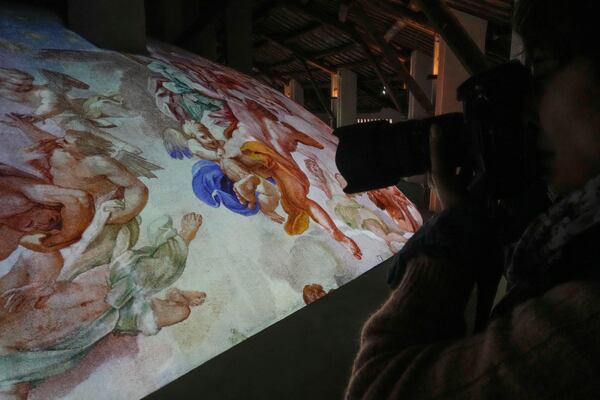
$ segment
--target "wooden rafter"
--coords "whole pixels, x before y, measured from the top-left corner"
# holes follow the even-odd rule
[[[465,68],[471,74],[475,74],[483,71],[487,69],[487,65],[485,56],[461,24],[457,18],[443,1],[435,0],[415,0],[437,31],[442,37]]]
[[[300,59],[306,71],[309,80],[311,84],[321,106],[330,119],[330,126],[333,127],[334,125],[335,117],[329,106],[327,104],[323,96],[321,91],[317,85],[314,79],[311,71],[308,67],[307,63],[304,59]]]
[[[384,15],[388,15],[396,19],[402,20],[410,26],[426,34],[431,36],[435,34],[435,30],[427,19],[421,14],[399,4],[383,0],[370,0],[366,3],[364,5],[377,10]]]
[[[269,0],[263,4],[258,8],[253,10],[253,24],[258,24],[267,19],[270,15],[273,10],[281,6],[281,0]]]
[[[377,43],[383,51],[387,61],[394,69],[399,76],[406,84],[409,90],[413,95],[416,101],[429,113],[433,114],[434,110],[432,103],[404,65],[399,59],[392,46],[376,33],[364,11],[364,10],[360,4],[355,4],[354,7],[355,12],[354,15],[357,18],[371,40]]]
[[[319,23],[315,22],[311,22],[304,26],[296,30],[287,33],[282,37],[282,41],[285,43],[291,42],[306,35],[322,29],[323,25]]]
[[[283,79],[281,79],[280,74],[278,74],[269,69],[269,66],[261,63],[253,62],[253,68],[257,75],[261,75],[267,79],[270,86],[275,87],[278,85],[282,87],[285,83]]]
[[[329,74],[335,73],[334,68],[305,55],[301,50],[290,44],[283,43],[281,40],[272,35],[265,33],[257,32],[257,36],[258,35],[271,42],[275,45],[291,53],[295,57],[299,60],[302,60],[308,64],[313,66]]]
[[[314,9],[300,4],[296,1],[292,0],[287,0],[282,4],[287,8],[300,13],[327,26],[348,38],[358,44],[361,40],[353,29],[349,23],[343,23],[331,16],[327,15],[327,13],[320,12]],[[410,57],[410,53],[407,52],[399,55],[404,62]],[[382,49],[378,46],[374,46],[373,49],[378,52],[382,53]]]
[[[355,48],[359,45],[354,42],[350,43],[325,49],[320,51],[312,52],[304,52],[305,56],[311,59],[316,60],[348,51]],[[297,61],[297,58],[292,57],[273,63],[269,64],[270,68],[276,68],[288,65],[292,63]]]
[[[391,86],[386,76],[383,72],[380,66],[376,61],[374,56],[369,48],[365,39],[361,37],[361,44],[366,57],[370,64],[374,69],[378,78],[383,86],[386,90],[386,94],[388,95],[394,106],[399,112],[406,112],[406,110],[402,110],[399,99],[394,90]]]

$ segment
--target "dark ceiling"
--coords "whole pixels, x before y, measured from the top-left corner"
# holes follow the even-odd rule
[[[378,73],[383,75],[396,94],[401,108],[406,109],[407,93],[405,84],[385,56],[380,46],[370,38],[365,29],[365,22],[370,25],[374,35],[384,37],[387,32],[388,41],[399,59],[408,67],[411,52],[416,49],[432,56],[435,31],[423,13],[410,0],[253,0],[253,74],[264,82],[281,90],[284,83],[292,78],[298,79],[305,89],[305,106],[313,112],[323,112],[310,79],[312,79],[325,98],[329,98],[330,73],[342,67],[351,69],[358,74],[358,112],[376,111],[384,107],[395,108],[388,95],[383,94],[383,85]],[[511,20],[513,9],[513,0],[449,0],[445,3],[451,8],[488,20],[488,31],[486,43],[486,59],[490,65],[508,61],[510,52]],[[224,47],[225,20],[223,4],[214,1],[180,0],[189,7],[186,13],[187,22],[182,34],[175,40],[176,44],[194,51],[194,45],[185,40],[202,29],[205,23],[217,21],[220,33],[218,61],[226,63]],[[153,15],[152,2],[146,1],[148,31],[159,39],[170,41],[169,37],[157,31],[152,32]],[[400,28],[393,34],[389,32],[394,25]]]
[[[281,90],[285,82],[294,77],[305,87],[305,106],[316,114],[324,110],[316,95],[316,87],[325,99],[329,98],[330,73],[343,67],[353,70],[358,76],[358,112],[373,112],[385,107],[396,108],[389,95],[394,92],[399,109],[406,109],[407,91],[401,76],[385,55],[381,40],[385,37],[395,56],[408,68],[411,51],[416,50],[432,55],[434,47],[435,30],[413,0],[244,0],[252,3],[253,10],[252,23],[253,63],[252,74],[265,83]],[[226,65],[226,0],[145,0],[147,35],[205,56],[195,39],[211,23],[216,32],[211,58]],[[510,52],[513,0],[445,0],[446,6],[488,20],[485,58],[490,65],[508,61]],[[34,0],[29,3],[51,7],[66,17],[68,0]],[[384,95],[382,81],[387,81],[391,89]]]

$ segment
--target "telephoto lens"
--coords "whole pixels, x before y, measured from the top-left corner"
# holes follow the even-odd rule
[[[431,125],[436,124],[440,125],[445,135],[451,135],[449,142],[456,143],[457,150],[469,148],[462,144],[466,138],[464,119],[462,113],[452,113],[426,119],[405,121],[392,124],[386,121],[378,121],[349,125],[335,129],[333,133],[339,140],[336,156],[336,165],[348,184],[343,190],[347,193],[356,193],[395,185],[404,177],[418,175],[427,172],[430,168],[429,138]]]

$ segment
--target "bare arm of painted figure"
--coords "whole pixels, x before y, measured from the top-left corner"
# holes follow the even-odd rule
[[[222,157],[222,152],[220,153],[214,150],[210,150],[205,148],[198,140],[194,139],[188,139],[188,146],[192,153],[198,157],[199,159],[213,161],[219,161]]]
[[[131,173],[123,166],[103,156],[91,156],[83,160],[84,166],[95,175],[106,179],[116,186],[123,189],[123,200],[124,204],[123,208],[117,210],[113,210],[106,223],[109,224],[124,224],[128,222],[138,215],[146,205],[148,198],[148,189],[136,176]]]
[[[103,230],[112,213],[116,211],[124,209],[124,201],[120,200],[109,200],[103,202],[97,207],[93,218],[89,225],[81,235],[80,240],[72,246],[69,253],[65,258],[62,272],[58,279],[61,280],[70,280],[74,270],[74,266],[89,247]],[[119,254],[123,246],[121,234],[120,233],[114,244],[113,253]],[[129,243],[129,239],[127,236],[126,242]]]

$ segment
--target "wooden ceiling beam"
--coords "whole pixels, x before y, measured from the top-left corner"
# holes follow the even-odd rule
[[[334,128],[335,122],[335,117],[330,107],[327,103],[320,89],[317,85],[314,79],[311,71],[308,67],[307,63],[304,59],[300,59],[306,72],[309,80],[323,110],[327,115],[330,121],[330,127]]]
[[[371,40],[377,43],[379,47],[383,50],[385,57],[387,61],[406,84],[408,88],[413,95],[415,99],[428,113],[433,114],[434,108],[431,102],[423,90],[418,84],[404,65],[399,59],[392,46],[376,33],[371,23],[360,4],[355,4],[354,9],[356,11],[355,15]]]
[[[341,45],[325,49],[318,51],[308,53],[312,58],[318,59],[327,57],[347,52],[357,48],[360,45],[355,42],[352,42]]]
[[[445,2],[437,0],[415,0],[432,24],[448,45],[464,67],[472,75],[483,71],[488,68],[485,56],[454,14],[449,9]]]
[[[389,83],[386,76],[381,68],[380,64],[376,61],[375,57],[370,50],[364,37],[360,37],[362,47],[366,57],[369,62],[370,66],[374,69],[378,78],[383,86],[386,90],[386,94],[394,105],[394,108],[400,112],[403,112],[401,105],[399,101],[399,98]]]
[[[286,44],[278,38],[272,35],[266,33],[260,32],[255,33],[261,37],[271,42],[275,45],[289,52],[300,61],[303,61],[329,74],[335,73],[334,67],[329,66],[324,63],[307,56],[304,52],[298,49],[294,46],[290,44]]]
[[[289,43],[310,33],[314,32],[323,28],[323,24],[316,22],[311,22],[303,27],[285,34],[282,38],[283,43]]]
[[[281,0],[271,0],[262,4],[260,7],[253,10],[253,24],[255,25],[259,24],[269,17],[272,11],[278,8],[282,5]]]
[[[304,55],[309,58],[316,60],[330,56],[346,52],[360,46],[353,42],[351,43],[342,45],[325,49],[320,51],[312,52],[304,52]],[[288,65],[298,60],[296,57],[291,57],[274,63],[268,64],[270,68],[276,68]]]
[[[376,9],[379,13],[390,16],[398,20],[401,20],[411,27],[431,36],[435,34],[435,30],[425,16],[420,13],[398,4],[380,0],[370,0],[367,2],[362,1],[365,7]]]
[[[296,1],[292,0],[286,0],[283,4],[283,6],[293,11],[301,13],[307,17],[317,21],[327,26],[341,34],[346,36],[359,45],[361,41],[359,36],[351,24],[339,22],[337,19],[322,12],[318,12],[317,10],[300,4]],[[410,56],[410,50],[399,55],[402,59],[402,61],[407,61]],[[382,49],[379,47],[374,47],[375,51],[382,53]]]
[[[254,62],[252,67],[254,71],[255,71],[257,75],[261,75],[266,78],[270,82],[270,86],[277,88],[277,85],[284,86],[286,82],[282,79],[280,75],[269,69],[268,65],[260,63]]]
[[[295,57],[292,57],[273,63],[266,64],[270,67],[268,68],[276,68],[284,66],[286,66],[297,61],[297,58]]]

